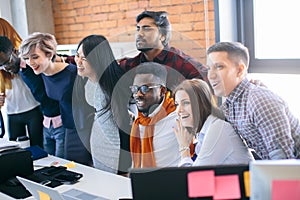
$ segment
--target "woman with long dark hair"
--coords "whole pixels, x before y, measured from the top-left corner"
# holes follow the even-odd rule
[[[114,87],[124,72],[119,66],[114,57],[112,50],[106,38],[100,35],[91,35],[86,37],[79,43],[75,60],[77,65],[78,75],[84,77],[82,78],[84,90],[83,97],[86,99],[87,103],[95,109],[94,120],[92,127],[90,139],[90,146],[94,167],[106,171],[113,173],[117,173],[119,168],[119,161],[123,135],[119,129],[117,124],[114,119],[111,107],[112,95]]]

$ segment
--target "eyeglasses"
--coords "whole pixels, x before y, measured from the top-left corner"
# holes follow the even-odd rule
[[[139,91],[144,95],[148,92],[150,91],[150,89],[154,88],[161,87],[161,85],[157,85],[149,86],[145,85],[139,86],[134,85],[129,87],[130,88],[132,93],[135,94]]]
[[[7,68],[8,65],[12,62],[13,56],[12,54],[11,54],[8,61],[4,62],[1,66],[0,64],[0,69],[4,69]]]

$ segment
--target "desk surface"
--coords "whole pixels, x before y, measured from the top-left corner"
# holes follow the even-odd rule
[[[54,188],[61,192],[67,191],[72,188],[74,188],[99,196],[114,200],[115,199],[117,200],[121,198],[132,198],[131,185],[130,179],[122,176],[116,175],[106,172],[90,167],[80,164],[76,163],[74,168],[71,168],[68,170],[76,172],[84,174],[83,175],[79,182],[73,185],[62,185]],[[58,165],[63,165],[71,162],[57,157],[51,156],[47,157],[36,161],[35,160],[34,165],[41,165],[48,166],[54,162],[58,162]],[[0,192],[0,200],[10,200],[15,199]],[[25,200],[30,200],[35,199],[32,197],[30,197]]]

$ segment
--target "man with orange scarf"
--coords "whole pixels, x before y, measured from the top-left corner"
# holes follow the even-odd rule
[[[166,67],[160,64],[152,62],[147,62],[139,65],[136,69],[133,84],[130,88],[138,110],[138,112],[132,126],[130,138],[130,149],[133,161],[133,167],[136,168],[158,167],[177,166],[180,157],[179,150],[179,146],[172,128],[175,127],[176,115],[174,101],[166,87],[167,71]]]

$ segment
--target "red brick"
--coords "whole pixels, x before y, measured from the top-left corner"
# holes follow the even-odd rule
[[[171,0],[163,0],[162,2],[161,0],[161,5],[164,6],[168,5],[172,5]]]
[[[92,19],[91,15],[85,15],[83,16],[79,16],[75,18],[75,22],[78,23],[83,23],[91,21]]]
[[[172,0],[171,3],[172,6],[179,4],[184,4],[184,0]]]
[[[76,10],[76,8],[81,8],[89,6],[89,1],[77,1],[79,2],[75,2],[74,1],[73,6]]]
[[[110,4],[109,11],[112,12],[119,11],[119,5],[117,4],[112,4],[111,6]]]
[[[129,9],[128,4],[127,2],[124,2],[119,4],[119,8],[121,12],[125,11]]]
[[[192,30],[192,23],[186,23],[182,24],[176,24],[172,25],[172,29],[175,31],[181,32],[184,31],[188,31]]]
[[[124,19],[125,17],[125,13],[123,12],[113,12],[115,13],[110,13],[108,14],[108,18],[109,20],[113,20]]]
[[[138,2],[138,8],[143,9],[145,9],[149,7],[149,1],[143,0],[139,1]]]
[[[95,21],[104,21],[108,19],[108,15],[105,13],[103,14],[96,14],[92,16],[92,20]]]
[[[163,1],[159,0],[84,0],[52,0],[52,5],[56,36],[59,43],[64,44],[72,43],[76,44],[84,37],[91,34],[101,34],[112,39],[114,42],[134,42],[136,25],[135,19],[138,14],[145,10],[152,10],[156,11],[165,10],[169,13],[169,19],[173,27],[172,40],[175,44],[180,45],[180,42],[190,40],[194,41],[204,47],[213,43],[215,38],[214,25],[214,0],[207,0],[208,4],[204,5],[204,0],[167,0]],[[191,47],[187,50],[193,54],[199,50]],[[206,19],[204,13],[205,6],[208,10],[208,15]],[[200,56],[199,52],[200,59],[205,59],[205,50]]]
[[[103,22],[104,28],[110,28],[118,26],[117,25],[117,21],[115,20],[108,20],[110,21],[105,21]]]
[[[129,2],[128,4],[128,8],[130,8],[132,10],[140,8],[139,7],[139,5],[137,1],[133,1],[135,2]]]
[[[190,13],[191,11],[191,5],[180,5],[176,6],[172,6],[167,8],[167,12],[170,14],[177,14],[186,13]]]
[[[82,30],[83,28],[83,24],[73,24],[69,26],[70,30],[73,31],[78,30]]]
[[[203,3],[199,3],[197,4],[193,4],[192,7],[192,12],[204,12],[204,7]]]
[[[160,2],[162,1],[160,0],[152,0],[150,1],[149,2],[149,6],[152,7],[158,7],[162,4]]]
[[[88,30],[94,30],[99,28],[100,24],[99,22],[86,22],[88,23],[84,23],[83,28],[83,29]]]

